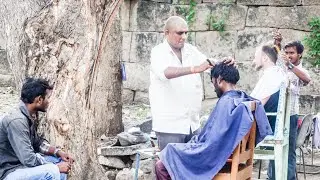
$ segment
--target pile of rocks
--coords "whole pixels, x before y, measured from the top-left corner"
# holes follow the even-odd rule
[[[133,180],[135,176],[136,168],[136,158],[137,150],[144,149],[152,147],[148,136],[141,132],[139,128],[134,128],[136,129],[131,129],[126,132],[119,133],[117,137],[101,137],[101,142],[98,148],[98,152],[99,156],[98,159],[100,164],[104,167],[106,171],[106,175],[107,179],[112,180]],[[152,157],[140,156],[140,161],[138,173],[138,180],[150,180],[155,179],[154,171],[154,167],[155,161]]]

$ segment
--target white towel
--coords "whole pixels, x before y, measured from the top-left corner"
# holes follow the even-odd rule
[[[266,69],[262,72],[262,75],[259,80],[251,94],[251,96],[259,100],[265,99],[265,98],[270,96],[280,90],[281,84],[284,83],[287,85],[286,76],[284,71],[278,66],[273,66]]]

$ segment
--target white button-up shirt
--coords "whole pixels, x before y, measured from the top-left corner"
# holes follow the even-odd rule
[[[153,130],[157,132],[184,134],[190,134],[190,129],[193,131],[197,130],[200,126],[199,117],[203,95],[203,88],[200,73],[187,75],[171,79],[167,79],[164,73],[165,69],[169,67],[186,67],[197,66],[206,61],[206,56],[199,52],[197,48],[189,44],[185,43],[184,47],[181,49],[182,57],[182,64],[166,40],[164,42],[156,46],[152,50],[151,55],[150,78],[149,97],[153,122]]]
[[[284,83],[288,83],[286,79],[286,75],[285,73],[280,66],[273,66],[264,70],[260,76],[259,80],[255,87],[250,95],[251,96],[259,100],[262,100],[270,96],[280,90],[281,84]]]

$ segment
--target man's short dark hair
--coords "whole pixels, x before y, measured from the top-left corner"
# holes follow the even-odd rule
[[[50,86],[48,81],[44,79],[38,78],[27,78],[22,87],[21,91],[21,95],[20,99],[25,103],[27,103],[29,104],[33,103],[36,97],[41,96],[41,97],[45,98],[46,94],[46,90],[52,90],[54,86]]]
[[[287,43],[284,48],[285,49],[289,47],[295,47],[297,51],[298,54],[302,54],[304,50],[304,47],[300,41],[294,41]]]
[[[235,84],[239,81],[240,77],[238,69],[234,66],[232,65],[228,65],[224,63],[218,63],[212,68],[211,73],[211,79],[214,78],[218,78],[219,76],[224,80],[229,83],[234,84]]]

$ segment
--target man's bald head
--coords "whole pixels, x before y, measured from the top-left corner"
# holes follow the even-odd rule
[[[187,28],[188,26],[186,21],[182,18],[178,16],[172,16],[168,18],[165,23],[164,30],[164,31],[168,31],[178,28]]]
[[[167,41],[171,47],[178,50],[185,46],[184,45],[184,44],[187,37],[188,29],[187,22],[182,18],[178,16],[172,16],[168,18],[165,24],[164,31],[165,36],[167,40]]]

